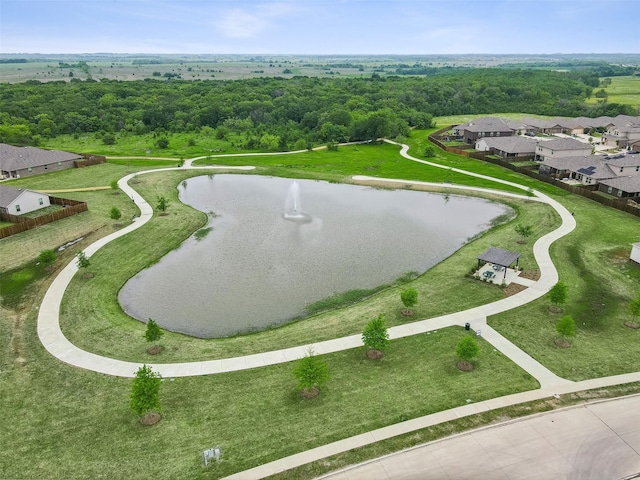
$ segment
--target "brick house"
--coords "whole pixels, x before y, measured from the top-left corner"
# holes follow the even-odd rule
[[[18,178],[70,168],[73,168],[76,160],[83,160],[82,155],[63,151],[41,149],[33,147],[18,147],[6,144],[0,144],[0,179],[11,178]]]

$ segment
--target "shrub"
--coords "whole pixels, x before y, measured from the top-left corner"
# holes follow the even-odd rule
[[[38,258],[41,263],[47,266],[52,264],[56,259],[56,255],[54,251],[55,250],[48,249],[46,250],[42,250],[40,253]]]
[[[315,388],[321,388],[327,383],[330,378],[328,367],[325,361],[319,357],[315,356],[313,350],[309,349],[305,357],[299,360],[295,365],[293,372],[294,375],[298,381],[298,388],[305,390],[305,389],[309,390]]]
[[[159,394],[159,390],[161,383],[161,375],[153,370],[145,364],[139,368],[133,381],[130,399],[130,405],[132,410],[137,414],[142,416],[152,411],[157,411],[160,409]]]
[[[154,342],[159,340],[164,334],[164,333],[160,328],[155,321],[149,318],[144,336],[148,343]]]
[[[115,206],[111,208],[110,213],[110,218],[117,221],[118,220],[121,218],[121,211]]]
[[[460,360],[469,362],[473,362],[477,356],[479,352],[479,347],[476,341],[473,337],[469,336],[465,336],[457,345],[456,354]]]
[[[362,334],[362,340],[364,345],[369,349],[383,351],[390,343],[387,329],[385,324],[384,315],[380,314],[377,318],[372,319],[366,326]]]

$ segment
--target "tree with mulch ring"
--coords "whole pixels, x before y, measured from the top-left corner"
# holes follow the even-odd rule
[[[145,364],[138,369],[133,380],[130,398],[130,406],[133,411],[141,417],[140,420],[142,424],[147,426],[155,424],[161,420],[160,412],[159,391],[161,383],[161,374],[153,371],[150,367]]]
[[[144,336],[148,343],[158,342],[164,333],[160,328],[155,321],[149,318],[145,332]],[[163,349],[163,347],[159,345],[155,345],[147,349],[147,353],[151,355],[155,355],[160,353]]]
[[[571,346],[570,338],[575,336],[575,322],[573,318],[569,315],[565,315],[560,319],[556,325],[556,332],[561,336],[554,341],[556,345],[562,348],[567,348]]]
[[[382,314],[368,322],[362,334],[362,341],[367,350],[366,354],[368,358],[373,360],[382,358],[384,351],[388,346],[390,342],[388,332],[385,324],[384,315]]]
[[[640,315],[640,291],[634,300],[631,301],[628,307],[628,311],[632,316],[632,320],[624,322],[624,325],[630,328],[636,329],[640,328],[640,324],[638,324],[636,320]]]
[[[400,294],[401,300],[405,308],[400,312],[404,316],[409,316],[413,315],[413,311],[410,309],[417,304],[418,297],[418,293],[415,289],[410,287],[402,290]]]
[[[470,336],[466,336],[459,341],[456,348],[456,355],[458,356],[459,360],[456,365],[457,368],[462,371],[472,371],[474,368],[474,362],[479,352],[479,347],[475,339]]]
[[[564,310],[558,305],[565,303],[567,299],[568,293],[568,287],[563,281],[559,281],[548,291],[547,296],[553,305],[549,307],[549,311],[553,313],[560,313]]]
[[[325,361],[319,357],[314,355],[314,351],[310,348],[305,356],[296,363],[292,372],[298,381],[298,387],[301,391],[303,397],[306,399],[314,398],[318,395],[320,390],[328,381],[330,377],[328,367]]]

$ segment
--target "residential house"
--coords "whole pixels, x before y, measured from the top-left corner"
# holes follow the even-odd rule
[[[526,124],[533,129],[535,133],[550,135],[563,132],[563,128],[558,122],[554,121],[533,118],[527,117],[521,121]]]
[[[83,157],[77,154],[63,151],[41,149],[33,147],[18,147],[6,144],[0,144],[0,179],[9,178],[19,178],[32,175],[71,168],[73,168],[76,160],[81,160]]]
[[[608,126],[606,133],[603,136],[604,143],[609,146],[621,148],[626,148],[630,146],[640,139],[640,117],[629,116],[625,115],[619,115],[613,119],[612,124]]]
[[[567,157],[544,160],[540,166],[539,173],[545,175],[552,175],[558,178],[563,178],[576,180],[584,185],[594,185],[599,184],[607,180],[623,177],[640,175],[640,155],[622,155],[611,157],[600,155],[590,155],[586,156]]]
[[[499,137],[512,136],[517,131],[508,125],[507,121],[503,119],[495,117],[482,117],[457,126],[453,128],[453,132],[454,136],[459,137],[467,144],[475,144],[478,139],[485,137]]]
[[[26,189],[0,185],[0,212],[15,215],[20,215],[44,208],[50,205],[50,197],[46,194]]]
[[[590,155],[592,151],[592,146],[571,138],[556,138],[551,140],[542,142],[538,142],[536,149],[535,156],[535,161],[543,161],[552,158],[558,158],[574,156],[581,156]]]
[[[496,155],[506,158],[515,157],[533,157],[535,153],[537,142],[535,139],[523,136],[512,136],[508,137],[484,137],[476,142],[475,149],[479,151],[489,152]]]
[[[640,198],[640,175],[635,175],[604,180],[600,183],[598,188],[599,190],[608,194],[622,198]]]

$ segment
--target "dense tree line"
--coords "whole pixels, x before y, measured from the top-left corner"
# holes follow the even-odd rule
[[[196,132],[206,128],[222,139],[231,132],[246,139],[243,148],[286,149],[294,145],[371,139],[407,135],[410,127],[425,128],[431,126],[433,116],[460,114],[485,114],[508,111],[559,116],[593,116],[632,113],[630,107],[603,102],[589,106],[584,102],[594,91],[579,74],[537,70],[490,69],[444,70],[435,75],[426,77],[391,76],[383,77],[375,74],[370,78],[259,78],[231,81],[177,81],[154,79],[131,82],[104,80],[41,83],[37,81],[0,85],[0,142],[17,144],[36,144],[40,137],[89,132],[143,134],[150,132]]]

